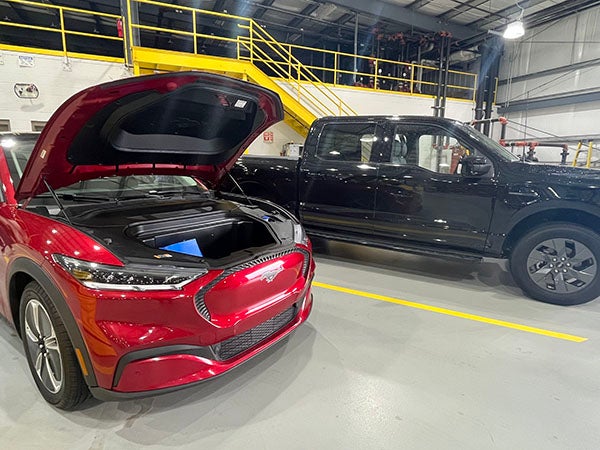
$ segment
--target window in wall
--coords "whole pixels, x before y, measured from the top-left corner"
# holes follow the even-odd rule
[[[32,131],[37,132],[41,132],[47,122],[45,121],[31,121],[31,127]]]
[[[0,119],[0,132],[7,132],[11,131],[10,122],[10,120],[6,119]]]
[[[377,141],[377,135],[376,124],[372,123],[358,122],[353,123],[335,124],[326,125],[323,130],[320,137],[317,149],[317,155],[320,159],[355,162],[369,162],[372,158],[373,148]]]

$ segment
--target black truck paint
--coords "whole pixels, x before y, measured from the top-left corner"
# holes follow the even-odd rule
[[[552,303],[568,305],[590,301],[600,294],[600,171],[523,162],[493,141],[466,125],[447,119],[411,116],[330,117],[319,119],[312,124],[301,158],[243,156],[231,172],[247,195],[272,200],[297,215],[311,235],[422,254],[469,258],[493,257],[510,259],[513,276],[522,289],[533,298]],[[222,187],[234,191],[233,185]]]

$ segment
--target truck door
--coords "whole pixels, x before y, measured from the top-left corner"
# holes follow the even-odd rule
[[[377,121],[358,118],[349,122],[346,118],[343,122],[324,122],[320,129],[311,132],[314,143],[305,150],[299,173],[299,211],[302,222],[310,229],[317,229],[334,233],[371,233],[378,173],[378,166],[374,161],[380,159],[383,133],[383,129]]]
[[[450,124],[445,125],[398,122],[391,121],[386,128],[385,138],[391,141],[390,149],[383,154],[379,170],[379,179],[376,198],[376,212],[374,218],[374,234],[434,247],[445,247],[479,252],[484,249],[489,229],[497,187],[493,169],[486,175],[480,178],[466,178],[460,175],[460,157],[468,155],[481,155],[476,142],[461,134]]]

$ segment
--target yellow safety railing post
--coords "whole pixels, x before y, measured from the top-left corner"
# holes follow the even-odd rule
[[[300,93],[301,85],[301,70],[299,62],[296,69],[297,71],[297,98],[300,103],[301,100],[301,91]]]
[[[373,87],[374,89],[378,89],[378,62],[379,62],[376,58],[374,61],[374,80]]]
[[[287,61],[288,67],[288,80],[291,80],[292,78],[292,49],[291,45],[288,45],[288,52],[289,50],[288,59],[288,63]]]
[[[415,65],[411,63],[410,68],[410,87],[409,85],[411,95],[414,94],[414,81]]]
[[[126,40],[128,48],[127,49],[126,54],[131,54],[133,45],[133,27],[132,23],[131,2],[133,0],[127,0],[127,21],[128,37]]]
[[[250,48],[249,47],[250,55],[250,62],[254,64],[254,25],[254,21],[250,21],[249,28]]]
[[[194,43],[193,41],[194,54],[198,54],[197,49],[197,27],[196,10],[192,11],[192,17],[193,33],[193,37]]]
[[[577,146],[572,165],[572,167],[576,167],[578,158],[581,151],[582,145],[582,141],[580,141]]]
[[[67,53],[67,47],[65,29],[64,17],[64,13],[62,8],[59,8],[60,31],[61,33],[62,47],[64,54],[65,59],[67,59],[68,58]]]
[[[338,82],[338,56],[340,56],[336,53],[335,55],[334,53],[334,60],[333,79],[333,83],[334,87],[337,86]]]
[[[586,168],[590,168],[591,166],[592,157],[593,147],[593,143],[591,140],[589,143],[587,157],[586,164]]]

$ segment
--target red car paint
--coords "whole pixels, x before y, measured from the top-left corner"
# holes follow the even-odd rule
[[[91,87],[75,95],[61,105],[48,121],[41,134],[15,195],[19,201],[46,191],[44,179],[55,189],[88,178],[94,178],[113,175],[117,172],[121,175],[152,173],[157,174],[174,174],[193,175],[213,185],[230,169],[249,144],[267,128],[280,120],[277,116],[277,104],[273,97],[255,89],[250,83],[240,89],[238,81],[210,74],[195,72],[182,72],[174,74],[133,78]],[[139,93],[152,91],[161,94],[167,94],[183,87],[199,82],[225,85],[232,84],[242,93],[252,93],[258,96],[257,104],[265,112],[265,121],[255,128],[235,154],[225,161],[215,165],[186,166],[175,164],[125,164],[117,166],[81,165],[74,166],[65,157],[68,147],[91,118],[105,107],[121,98]]]
[[[124,95],[151,89],[161,93],[175,90],[180,86],[197,81],[230,84],[224,77],[195,73],[172,76],[142,77],[90,88],[67,101],[52,117],[38,141],[17,190],[13,188],[4,150],[0,147],[0,176],[5,202],[0,205],[0,240],[3,258],[0,262],[0,313],[18,328],[19,300],[13,283],[24,260],[40,270],[28,275],[35,279],[42,277],[56,289],[56,301],[64,301],[66,308],[59,310],[80,360],[82,371],[94,395],[104,399],[120,398],[119,393],[140,393],[177,387],[216,376],[244,362],[288,334],[306,320],[312,308],[310,286],[314,272],[311,243],[296,244],[297,251],[258,264],[225,277],[222,269],[214,269],[176,291],[119,291],[88,289],[51,258],[55,254],[113,266],[124,266],[123,262],[99,241],[63,221],[31,212],[17,204],[47,190],[42,178],[55,188],[80,180],[115,174],[123,175],[139,173],[190,175],[214,184],[235,161],[248,143],[268,126],[282,118],[275,97],[249,85],[243,89],[258,95],[266,118],[230,158],[216,165],[185,166],[174,164],[133,164],[125,166],[73,166],[65,156],[69,144],[89,119],[106,105]],[[243,333],[273,318],[295,304],[297,313],[290,322],[260,342],[227,360],[217,360],[176,350],[195,347],[206,348]],[[194,305],[195,297],[200,290],[219,277],[219,281],[206,292],[205,303],[211,314],[210,319],[203,317]],[[277,277],[270,279],[275,270]]]

